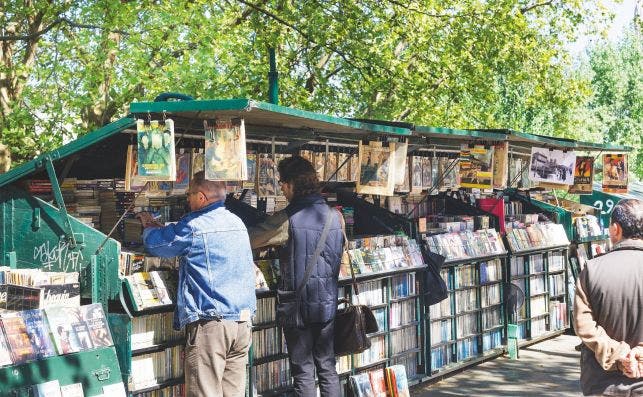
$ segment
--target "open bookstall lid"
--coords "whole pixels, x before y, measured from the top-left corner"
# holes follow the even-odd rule
[[[124,174],[126,145],[133,142],[137,118],[147,119],[148,115],[153,119],[172,118],[175,123],[175,132],[177,139],[183,134],[204,135],[203,124],[199,120],[232,117],[243,117],[246,124],[246,132],[248,136],[280,137],[288,139],[317,140],[323,141],[326,136],[332,141],[345,139],[353,143],[359,140],[383,135],[404,137],[410,135],[411,131],[405,128],[372,124],[246,99],[227,99],[223,100],[197,100],[162,102],[146,102],[132,103],[130,107],[131,115],[111,123],[99,129],[89,133],[50,152],[43,154],[5,174],[0,175],[0,188],[27,177],[47,178],[44,167],[46,157],[51,158],[59,176],[68,158],[74,162],[74,172],[81,172],[73,176],[80,178],[106,178]]]

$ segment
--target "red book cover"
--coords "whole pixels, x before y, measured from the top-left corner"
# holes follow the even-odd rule
[[[505,212],[504,201],[502,198],[498,199],[494,198],[483,198],[478,200],[478,207],[483,210],[497,216],[499,221],[500,227],[500,231],[501,235],[505,235]]]

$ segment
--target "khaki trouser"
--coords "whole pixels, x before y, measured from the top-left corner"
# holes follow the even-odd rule
[[[187,397],[241,397],[245,395],[246,368],[251,340],[251,323],[226,320],[202,320],[188,324],[186,331],[185,362],[185,383]]]

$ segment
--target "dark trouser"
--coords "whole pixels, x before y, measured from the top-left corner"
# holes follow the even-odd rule
[[[316,397],[314,371],[316,367],[321,397],[340,397],[339,379],[335,367],[336,362],[334,352],[334,319],[326,323],[310,324],[304,329],[285,328],[284,333],[290,361],[291,372],[294,380],[294,386],[296,397]]]

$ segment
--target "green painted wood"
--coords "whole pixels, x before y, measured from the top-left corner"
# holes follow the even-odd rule
[[[463,130],[447,128],[426,126],[416,126],[412,129],[417,133],[423,136],[440,135],[445,135],[454,139],[468,138],[471,139],[478,139],[494,141],[503,141],[507,140],[507,135],[500,132],[468,130]]]
[[[610,223],[611,212],[618,202],[624,198],[616,194],[605,193],[599,190],[593,190],[591,195],[580,195],[580,203],[591,206],[597,209],[597,214],[602,221],[604,227],[607,227]]]
[[[123,381],[127,385],[132,372],[132,351],[131,344],[132,326],[131,319],[127,314],[108,313],[108,321],[113,340],[114,340],[114,347],[117,355]]]
[[[50,157],[53,162],[67,157],[126,129],[135,126],[135,119],[131,118],[123,118],[85,135],[57,149],[42,155],[4,174],[0,174],[0,187],[7,185],[32,173],[42,170],[45,166],[45,160],[46,156]]]
[[[140,102],[130,104],[130,112],[136,114],[156,113],[169,112],[174,113],[208,111],[242,111],[251,112],[263,111],[275,114],[288,116],[302,120],[307,120],[326,123],[330,126],[334,125],[359,131],[406,136],[411,135],[411,131],[405,128],[361,122],[283,106],[247,99],[224,99],[222,100],[206,100],[159,102]]]
[[[80,272],[81,290],[82,297],[92,298],[92,285],[91,258],[106,237],[103,233],[88,226],[71,216],[66,216],[71,225],[77,243],[74,248],[65,235],[63,215],[59,209],[14,187],[7,187],[0,190],[0,206],[3,216],[2,232],[3,232],[0,249],[0,261],[9,265],[9,257],[15,254],[15,268],[40,268],[45,271]],[[120,246],[116,240],[109,239],[97,255],[97,260],[103,263],[105,274],[106,285],[102,289],[109,298],[117,298],[120,285],[118,274],[118,266]]]
[[[31,386],[53,380],[58,380],[61,385],[65,385],[82,382],[85,396],[102,395],[103,386],[119,383],[122,379],[116,354],[114,347],[109,347],[60,356],[56,356],[20,365],[0,368],[0,396],[23,396]]]

